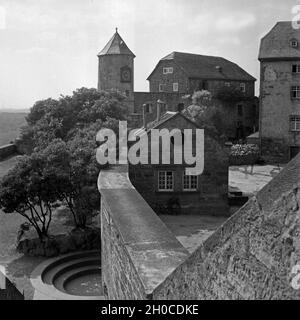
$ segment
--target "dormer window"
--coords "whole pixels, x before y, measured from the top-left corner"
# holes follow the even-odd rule
[[[163,70],[163,74],[172,74],[173,72],[173,67],[164,67]]]
[[[294,39],[290,41],[290,46],[294,48],[297,48],[298,46],[298,41],[295,39]]]

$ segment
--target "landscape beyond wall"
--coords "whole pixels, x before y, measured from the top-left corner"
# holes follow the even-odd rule
[[[106,289],[105,295],[111,299],[300,299],[300,290],[293,289],[292,282],[296,275],[291,271],[300,261],[300,154],[285,167],[285,169],[249,201],[190,256],[132,186],[124,169],[113,168],[102,172],[99,177],[99,187],[102,197],[101,217],[102,221],[102,266],[103,284]]]

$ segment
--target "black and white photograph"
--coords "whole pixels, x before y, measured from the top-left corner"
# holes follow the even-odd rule
[[[85,316],[90,319],[149,317],[159,315],[165,318],[189,315],[199,318],[202,303],[208,300],[257,301],[300,300],[300,0],[0,0],[0,307],[8,300],[39,300],[64,301],[78,307],[83,303],[90,303],[97,312],[97,318]]]

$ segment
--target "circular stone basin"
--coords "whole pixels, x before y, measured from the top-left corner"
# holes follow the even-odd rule
[[[69,278],[64,285],[65,291],[69,293],[69,294],[76,295],[93,296],[100,295],[102,291],[101,280],[101,272],[96,270],[92,270],[88,272],[79,273],[74,276]]]
[[[55,258],[47,260],[40,264],[33,272],[31,276],[31,281],[35,291],[34,299],[39,299],[48,300],[46,299],[71,300],[77,299],[84,300],[99,300],[103,299],[102,293],[101,280],[100,253],[99,251],[85,251],[65,255]]]

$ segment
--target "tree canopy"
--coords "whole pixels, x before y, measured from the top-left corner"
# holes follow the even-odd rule
[[[27,117],[27,125],[22,130],[22,134],[19,143],[27,146],[26,153],[17,164],[0,182],[0,207],[7,213],[17,212],[26,218],[35,229],[41,239],[47,236],[52,217],[53,211],[58,204],[65,204],[73,215],[75,227],[86,227],[86,218],[99,208],[99,193],[97,189],[97,179],[101,166],[97,163],[95,155],[97,146],[96,139],[97,132],[102,128],[109,128],[117,132],[119,120],[125,120],[127,116],[127,110],[124,96],[118,92],[101,92],[95,89],[82,88],[75,90],[71,96],[62,96],[58,99],[48,99],[37,101],[31,109]]]

